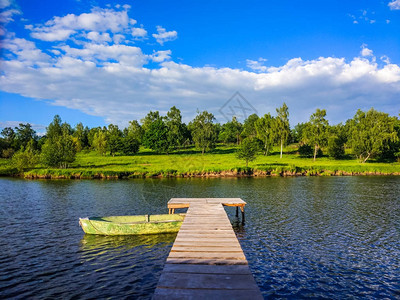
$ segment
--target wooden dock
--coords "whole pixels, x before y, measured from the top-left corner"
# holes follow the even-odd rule
[[[174,243],[158,283],[153,299],[239,299],[263,299],[248,266],[248,263],[234,232],[223,206],[235,206],[241,209],[243,219],[245,202],[239,198],[173,198],[167,203],[171,214],[175,209],[188,207],[187,214]]]

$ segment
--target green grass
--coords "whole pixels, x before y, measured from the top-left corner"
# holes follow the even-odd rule
[[[259,155],[255,161],[249,163],[248,169],[244,160],[238,160],[235,155],[236,147],[232,146],[219,146],[213,152],[202,155],[200,151],[193,149],[177,151],[171,154],[157,154],[144,148],[135,156],[101,156],[94,152],[79,153],[75,162],[67,169],[47,168],[39,165],[35,168],[24,173],[24,177],[63,178],[116,178],[127,177],[127,178],[160,176],[164,177],[189,176],[226,176],[249,175],[263,176],[268,175],[346,175],[369,174],[400,174],[400,163],[396,162],[390,163],[384,163],[371,161],[363,164],[354,159],[335,160],[327,157],[318,158],[314,163],[313,158],[303,158],[295,154],[294,147],[287,147],[281,160],[277,151],[268,156]],[[16,173],[9,160],[0,159],[0,175],[8,175]]]

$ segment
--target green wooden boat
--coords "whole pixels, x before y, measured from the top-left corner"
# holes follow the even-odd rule
[[[110,235],[129,235],[150,234],[173,233],[178,232],[184,219],[185,214],[163,214],[159,215],[147,215],[125,216],[92,217],[88,218],[80,218],[79,223],[85,233],[89,234]]]

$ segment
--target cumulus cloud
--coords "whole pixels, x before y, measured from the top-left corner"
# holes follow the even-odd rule
[[[140,48],[119,45],[109,46],[97,44],[80,49],[74,49],[67,46],[60,48],[60,55],[55,58],[47,58],[47,64],[33,68],[34,56],[28,56],[4,61],[2,67],[4,76],[0,77],[0,86],[3,91],[41,99],[52,99],[54,104],[76,109],[92,115],[102,116],[109,122],[126,125],[129,120],[142,118],[149,110],[167,111],[172,104],[179,107],[186,117],[193,118],[197,109],[205,109],[215,113],[238,89],[261,114],[274,111],[284,99],[291,110],[292,122],[306,121],[311,113],[318,107],[327,109],[330,120],[341,121],[352,116],[358,108],[367,109],[374,105],[376,109],[388,107],[393,111],[399,112],[400,106],[397,100],[400,93],[400,66],[388,63],[381,67],[374,62],[358,56],[348,62],[343,58],[322,57],[314,60],[291,59],[286,64],[276,67],[267,67],[262,74],[229,68],[195,67],[166,60],[170,58],[170,51],[158,51],[149,56],[143,53]],[[33,42],[21,41],[9,49],[15,53],[32,53],[41,56],[41,51],[34,48]],[[153,69],[145,68],[142,64],[149,59],[160,63],[160,68]]]
[[[135,37],[140,37],[142,38],[147,36],[147,32],[146,30],[142,28],[137,28],[137,27],[132,29],[132,36]]]
[[[361,56],[366,57],[373,56],[373,52],[372,50],[367,48],[368,45],[364,44],[360,47],[362,48],[361,53],[360,51]]]
[[[162,45],[166,42],[175,40],[177,37],[177,32],[175,31],[166,31],[166,29],[161,26],[157,26],[157,32],[159,33],[152,35],[160,45]]]
[[[267,60],[268,59],[260,58],[256,61],[248,59],[247,58],[246,63],[247,67],[254,71],[260,72],[264,72],[268,69],[267,68],[264,64]]]
[[[20,15],[21,11],[19,9],[15,8],[15,5],[13,1],[9,0],[0,0],[0,36],[5,36],[6,33],[5,26],[8,23],[14,21],[13,17],[16,15]]]
[[[322,57],[313,60],[291,59],[281,66],[264,66],[266,59],[247,60],[249,71],[231,68],[195,67],[173,61],[171,50],[154,50],[147,54],[136,44],[124,43],[136,23],[123,11],[104,10],[96,8],[88,16],[74,15],[51,19],[43,25],[26,26],[33,33],[40,33],[51,42],[45,44],[48,48],[38,48],[34,41],[13,37],[3,40],[4,53],[1,62],[0,90],[32,98],[49,100],[55,105],[76,109],[88,114],[104,117],[107,122],[125,126],[133,119],[140,119],[151,110],[158,110],[163,114],[173,105],[180,108],[188,123],[195,115],[197,110],[207,110],[215,114],[220,122],[226,121],[217,112],[235,92],[239,91],[261,115],[272,112],[285,101],[289,106],[292,124],[306,121],[316,108],[326,108],[331,122],[338,122],[352,117],[358,108],[365,109],[372,107],[395,114],[400,110],[400,67],[390,62],[389,58],[382,57],[383,65],[370,58],[374,54],[366,45],[362,46],[361,53],[348,61],[344,58]],[[94,21],[104,14],[122,15],[120,20],[104,25]],[[164,28],[160,27],[158,39],[163,43],[177,34],[168,34]],[[60,42],[48,34],[60,34],[59,30],[70,30],[74,32],[65,34],[66,42]],[[72,25],[70,18],[79,24]],[[148,62],[153,62],[150,68]]]
[[[117,34],[123,32],[133,24],[137,22],[136,21],[128,17],[128,7],[124,7],[124,10],[118,11],[111,9],[103,9],[95,7],[90,13],[83,13],[79,15],[71,14],[61,17],[56,16],[42,25],[32,26],[27,27],[27,29],[31,30],[31,36],[37,39],[47,41],[64,41],[79,31],[98,32],[105,32],[109,31],[112,33]]]
[[[395,0],[391,1],[389,4],[388,2],[388,6],[389,6],[391,10],[400,10],[400,0]]]

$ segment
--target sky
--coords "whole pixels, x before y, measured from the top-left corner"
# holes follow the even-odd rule
[[[180,109],[185,122],[192,120],[199,111],[206,110],[214,114],[218,122],[224,123],[234,115],[242,122],[251,113],[274,115],[284,101],[288,106],[291,126],[306,121],[317,108],[326,109],[328,119],[332,125],[352,118],[358,109],[367,110],[372,107],[396,117],[400,112],[400,0],[364,1],[286,1],[226,1],[156,1],[36,0],[0,0],[0,128],[30,122],[38,132],[43,131],[56,114],[73,126],[80,122],[90,127],[103,126],[112,123],[124,127],[132,120],[140,120],[151,110],[165,114],[173,105]]]

